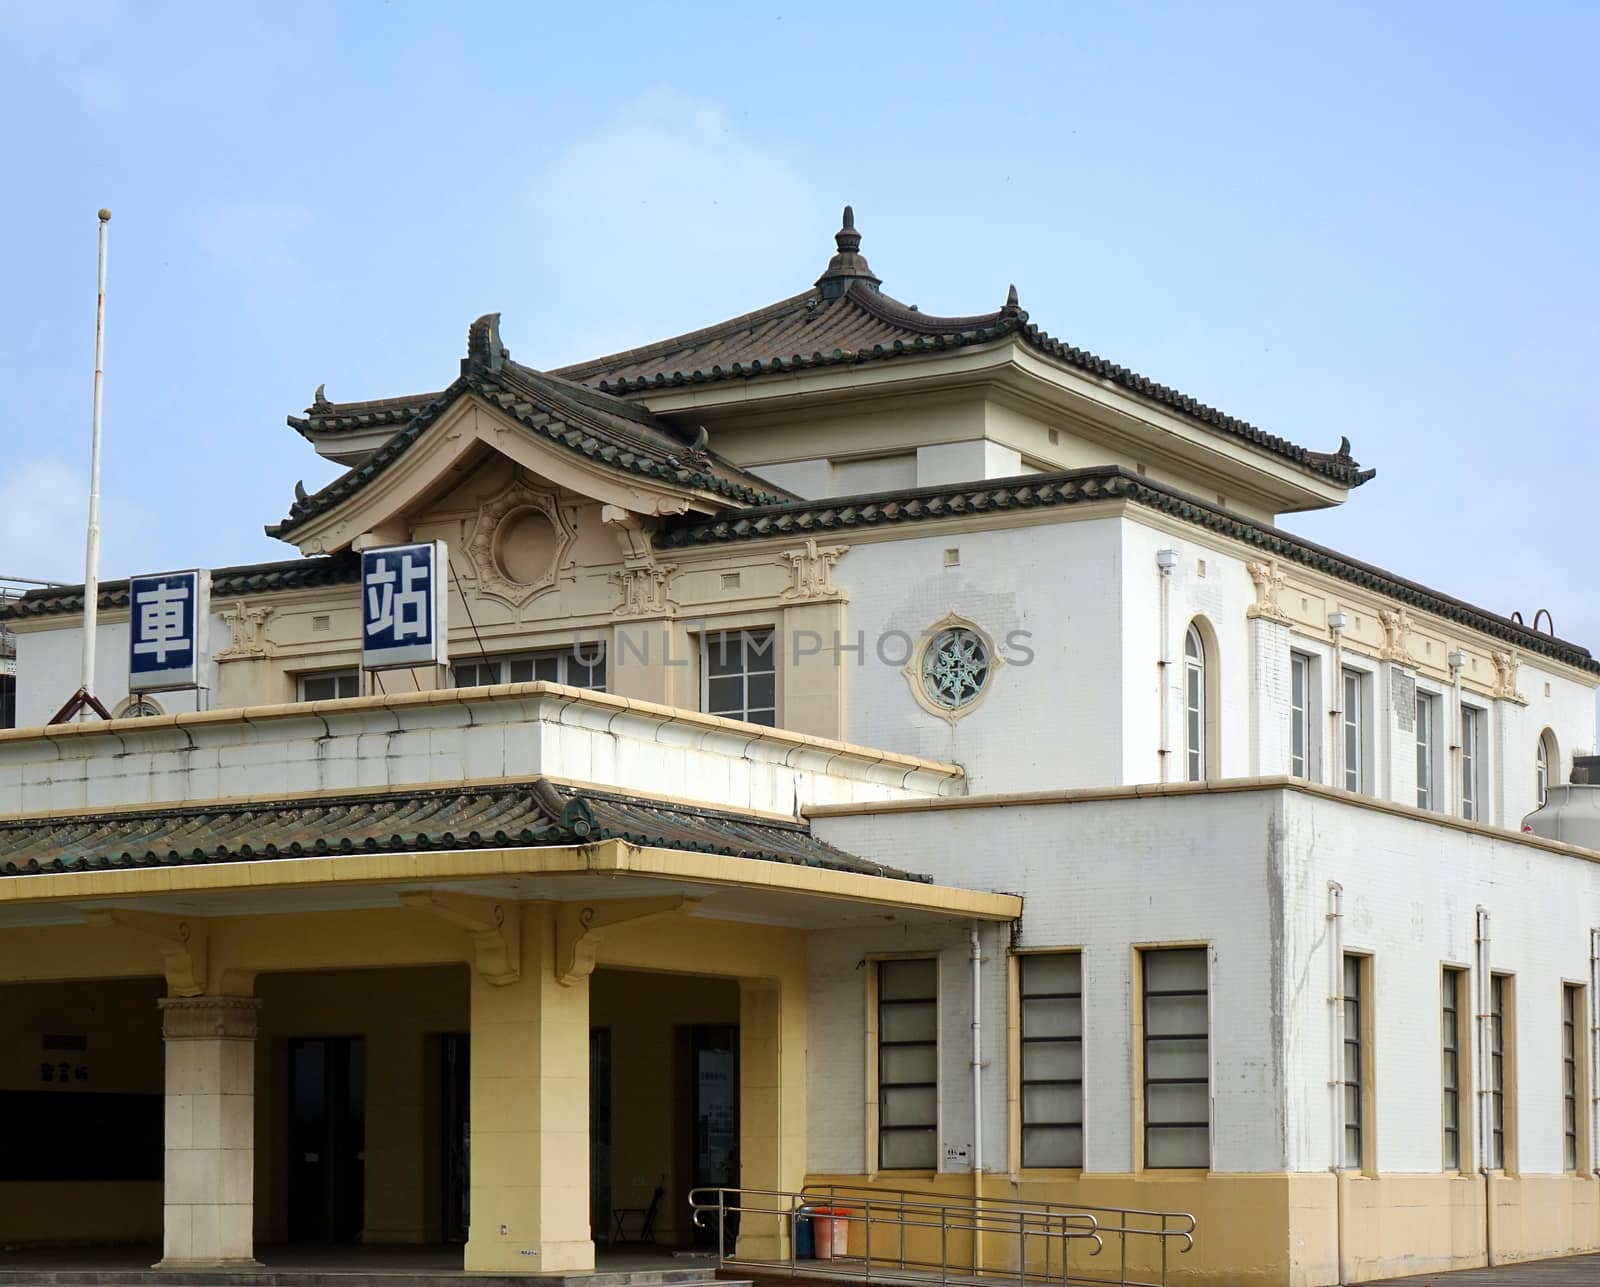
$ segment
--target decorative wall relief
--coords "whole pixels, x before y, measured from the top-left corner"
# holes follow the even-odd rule
[[[498,494],[480,504],[466,547],[476,576],[479,593],[518,607],[555,585],[578,534],[573,524],[550,493],[538,491],[519,478]]]

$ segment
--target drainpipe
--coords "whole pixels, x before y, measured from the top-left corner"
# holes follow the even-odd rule
[[[1462,760],[1464,748],[1462,708],[1462,672],[1466,663],[1466,654],[1458,649],[1449,653],[1447,659],[1451,674],[1453,714],[1451,723],[1450,770],[1451,786],[1447,796],[1452,816],[1461,816],[1463,801],[1463,767]]]
[[[1171,754],[1170,739],[1170,674],[1169,605],[1171,576],[1179,557],[1176,550],[1168,548],[1156,551],[1156,561],[1159,572],[1159,616],[1160,646],[1158,664],[1160,723],[1160,736],[1158,753],[1160,782],[1168,782]]]
[[[1348,624],[1347,615],[1340,610],[1328,615],[1328,623],[1332,638],[1332,689],[1334,701],[1330,714],[1333,746],[1331,784],[1342,790],[1345,780],[1343,715],[1344,711],[1344,682],[1342,662],[1342,635]],[[1341,982],[1336,991],[1342,989],[1342,968],[1341,964]]]
[[[1497,1262],[1493,1239],[1492,1165],[1493,1107],[1491,1092],[1492,1060],[1491,1053],[1492,1015],[1492,986],[1490,970],[1490,915],[1481,904],[1476,910],[1475,967],[1477,996],[1479,1129],[1478,1154],[1484,1183],[1486,1264],[1493,1267]]]
[[[971,1161],[974,1207],[974,1272],[981,1272],[983,1264],[981,1204],[982,1194],[983,1144],[981,985],[982,952],[980,930],[975,922],[969,929],[971,958],[972,1050],[972,1127],[973,1137]]]
[[[1330,1155],[1330,1167],[1335,1183],[1336,1266],[1339,1284],[1348,1281],[1345,1253],[1344,1185],[1342,1180],[1345,1124],[1344,1097],[1345,1082],[1343,1063],[1344,1030],[1342,884],[1329,880],[1327,920],[1330,957],[1330,1034],[1331,1040],[1330,1073],[1332,1145]]]

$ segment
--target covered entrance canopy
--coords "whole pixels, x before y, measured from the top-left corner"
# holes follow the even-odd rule
[[[259,1227],[254,1201],[266,1164],[258,1155],[257,1032],[276,992],[257,979],[322,971],[369,971],[457,964],[468,968],[470,1214],[466,1268],[558,1272],[592,1268],[590,1161],[591,978],[596,968],[715,976],[737,983],[740,1181],[747,1186],[798,1189],[805,1176],[806,932],[868,923],[1012,920],[1021,913],[1019,898],[943,887],[834,849],[790,817],[713,808],[538,778],[150,807],[0,821],[0,985],[162,977],[159,1020],[164,1046],[161,1226],[165,1265],[250,1263]],[[396,1076],[372,1051],[321,1044],[298,1056],[334,1087]],[[0,1179],[0,1210],[24,1211],[8,1191],[50,1201],[49,1184],[91,1209],[134,1181],[100,1177],[85,1185],[60,1175],[51,1180]],[[53,1097],[89,1092],[82,1085],[27,1081],[20,1062],[0,1089]],[[12,1034],[24,1046],[70,1026],[35,1008],[36,1031]],[[775,1225],[740,1231],[752,1244],[781,1237]],[[88,1006],[80,1027],[102,1023],[106,1007]],[[27,1240],[25,1228],[0,1228],[0,1243]]]

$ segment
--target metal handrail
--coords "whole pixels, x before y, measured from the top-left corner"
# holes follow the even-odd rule
[[[957,1196],[926,1191],[877,1189],[866,1186],[815,1184],[798,1191],[728,1187],[697,1188],[689,1194],[693,1223],[703,1229],[715,1215],[721,1263],[810,1276],[842,1274],[862,1280],[921,1284],[980,1283],[999,1277],[1022,1284],[1114,1284],[1118,1287],[1166,1287],[1169,1242],[1180,1241],[1180,1255],[1193,1247],[1194,1217],[1187,1213]],[[798,1220],[809,1217],[860,1226],[861,1255],[798,1261],[795,1234]],[[763,1258],[738,1250],[728,1235],[749,1232],[746,1219],[776,1222],[775,1228],[787,1233],[788,1259]],[[1084,1273],[1072,1266],[1068,1255],[1073,1245],[1085,1246],[1088,1258],[1101,1255],[1107,1234],[1118,1239],[1117,1276]],[[1160,1250],[1147,1267],[1157,1278],[1130,1277],[1129,1239],[1156,1238]],[[988,1267],[993,1254],[979,1255],[979,1245],[991,1237],[1010,1244],[1002,1270]],[[938,1255],[908,1253],[908,1235],[930,1237],[938,1233]],[[972,1253],[953,1265],[951,1253],[967,1242]],[[885,1233],[896,1246],[885,1248]],[[874,1228],[879,1229],[874,1255]],[[1153,1224],[1136,1223],[1141,1216]]]

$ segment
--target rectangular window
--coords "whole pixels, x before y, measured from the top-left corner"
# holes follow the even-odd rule
[[[1353,792],[1363,791],[1365,782],[1365,762],[1364,751],[1366,724],[1364,708],[1365,685],[1362,673],[1345,669],[1342,678],[1342,706],[1341,725],[1343,757],[1343,788]]]
[[[1491,1169],[1504,1169],[1506,1156],[1505,1143],[1505,1065],[1506,1059],[1505,1028],[1508,976],[1496,974],[1491,978],[1490,1040],[1490,1073],[1491,1131],[1489,1162]]]
[[[602,692],[607,690],[607,665],[605,645],[599,641],[578,644],[520,654],[475,659],[454,664],[453,671],[455,686],[461,688],[507,683],[550,682]]]
[[[1018,958],[1021,1017],[1021,1136],[1023,1168],[1083,1166],[1083,1117],[1082,986],[1081,953],[1024,954]]]
[[[701,640],[702,680],[702,708],[705,713],[771,726],[776,724],[776,648],[774,632],[770,629],[707,633]]]
[[[1441,1010],[1442,1162],[1445,1171],[1461,1170],[1462,1032],[1461,1020],[1466,971],[1456,968],[1447,967],[1443,970]]]
[[[1580,1095],[1578,1021],[1583,1008],[1581,1003],[1582,989],[1574,985],[1562,985],[1562,1077],[1564,1170],[1571,1171],[1579,1170],[1579,1101]]]
[[[298,680],[298,700],[304,702],[356,697],[360,695],[360,672],[354,669],[303,675]]]
[[[1209,1041],[1207,948],[1146,950],[1142,955],[1143,973],[1145,1166],[1155,1168],[1208,1168],[1210,1160],[1209,1137]]]
[[[1312,691],[1312,659],[1304,654],[1292,652],[1290,658],[1291,680],[1291,774],[1302,779],[1312,779],[1314,775],[1312,754],[1311,731],[1315,724]]]
[[[878,991],[879,1169],[936,1169],[937,1103],[937,962],[933,958],[879,961],[878,966]]]
[[[0,672],[0,729],[13,728],[16,724],[16,679],[13,673]]]
[[[1415,729],[1416,733],[1416,802],[1418,808],[1428,810],[1436,808],[1435,777],[1437,723],[1436,719],[1437,697],[1419,692],[1417,697]]]
[[[1343,1000],[1344,1022],[1343,1044],[1344,1108],[1344,1167],[1358,1169],[1363,1166],[1363,1102],[1365,1058],[1362,1027],[1363,979],[1364,957],[1346,954],[1343,961]]]
[[[1462,817],[1469,820],[1482,820],[1482,736],[1483,712],[1477,709],[1463,706],[1461,712]]]

